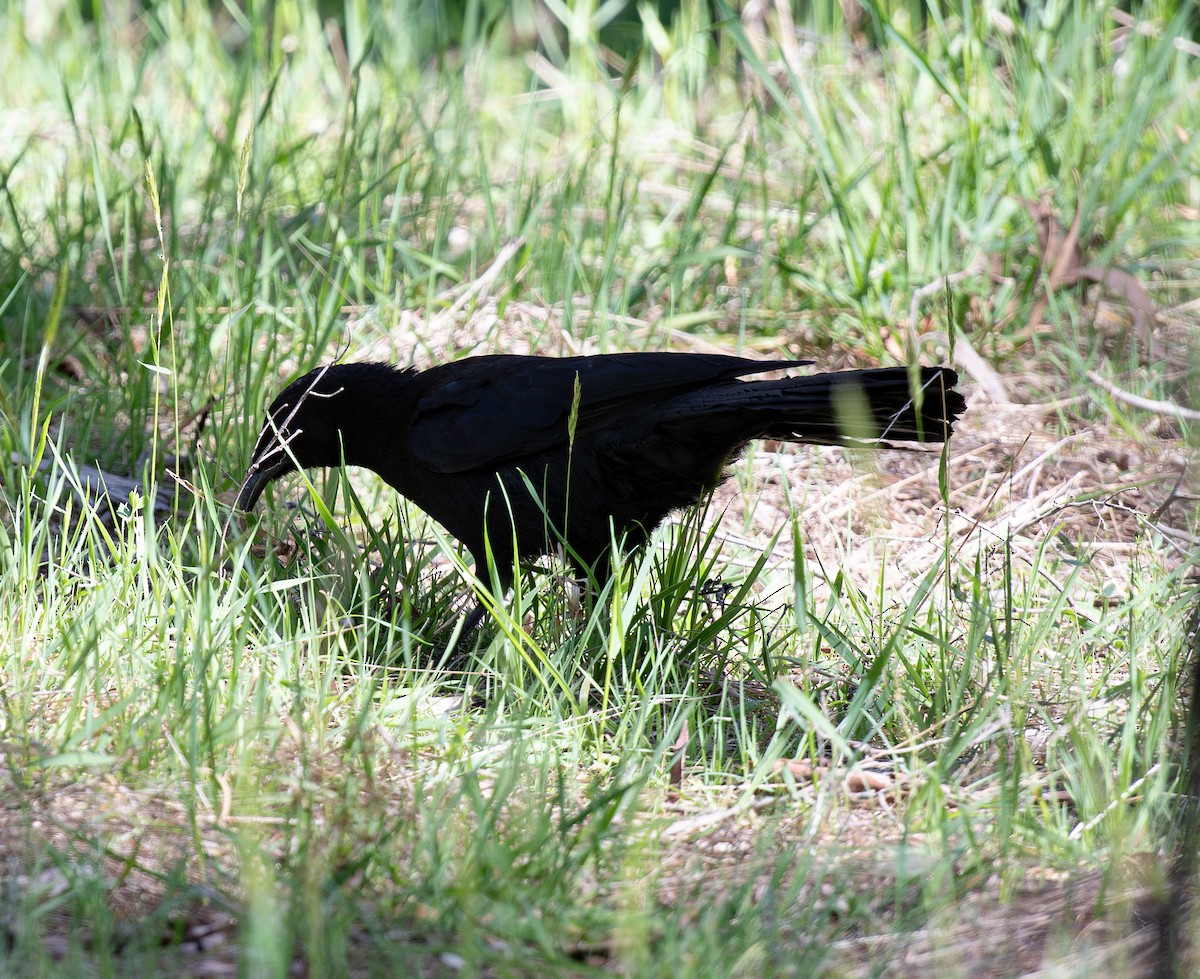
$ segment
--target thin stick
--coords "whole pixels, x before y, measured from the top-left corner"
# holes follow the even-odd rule
[[[1117,400],[1162,415],[1173,416],[1181,420],[1200,421],[1200,411],[1188,408],[1166,401],[1148,399],[1125,391],[1117,387],[1096,372],[1088,371],[1087,377],[1110,393]]]

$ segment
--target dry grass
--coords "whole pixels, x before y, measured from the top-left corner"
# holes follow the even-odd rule
[[[885,452],[858,458],[836,449],[756,450],[751,471],[722,485],[708,509],[736,563],[749,564],[796,509],[817,586],[828,589],[821,567],[837,568],[865,590],[880,586],[901,597],[948,546],[958,566],[996,577],[1003,542],[1052,589],[1061,586],[1045,568],[1085,562],[1072,584],[1071,605],[1081,615],[1126,595],[1133,565],[1169,568],[1184,560],[1190,529],[1176,495],[1184,489],[1191,455],[1181,440],[1161,439],[1153,446],[1095,426],[1065,424],[1060,404],[992,404],[974,394],[947,459],[948,500],[938,490],[939,455],[931,452]],[[199,786],[190,812],[171,793],[148,794],[106,777],[60,779],[51,775],[18,790],[13,767],[0,771],[9,805],[0,811],[0,857],[11,894],[51,893],[62,886],[80,839],[103,845],[102,871],[115,917],[130,928],[161,927],[182,975],[221,975],[237,968],[237,908],[203,882],[236,879],[240,862],[227,831],[238,822],[231,797],[209,798]],[[847,782],[847,772],[794,770],[790,795],[778,780],[747,810],[736,791],[720,792],[684,775],[644,831],[657,853],[654,892],[662,906],[687,916],[739,889],[757,893],[756,874],[771,876],[781,854],[801,861],[805,874],[791,898],[809,910],[863,895],[864,900],[896,889],[898,872],[916,875],[937,862],[905,828],[903,799],[913,787],[893,778],[889,757],[880,754],[875,781]],[[857,927],[836,941],[837,975],[947,976],[1072,975],[1099,968],[1130,976],[1148,974],[1156,939],[1154,909],[1163,889],[1158,863],[1150,856],[1115,882],[1095,869],[1047,875],[1032,866],[1016,891],[996,875],[970,883],[968,898],[942,909],[915,930],[885,916],[874,933]],[[390,333],[422,339],[422,346],[380,348],[377,341],[355,355],[428,363],[462,349],[515,352],[577,352],[549,338],[552,315],[511,307],[499,330],[487,299],[464,318]],[[400,755],[395,773],[379,780],[372,804],[407,819],[412,780]],[[788,538],[777,542],[759,589],[786,591],[793,559]],[[23,868],[47,848],[62,855],[67,864],[29,879]],[[166,881],[193,881],[191,898],[162,915]],[[257,827],[264,855],[281,844],[280,819],[270,816]],[[76,924],[64,917],[61,934],[48,927],[48,953],[66,954]],[[416,946],[413,961],[431,975],[446,971],[446,960]],[[307,757],[307,781],[324,766],[337,770],[339,747],[327,759]],[[582,961],[603,965],[613,950],[591,946],[578,951]]]
[[[166,85],[204,45],[123,69],[135,81],[118,119],[90,87],[39,61],[31,66],[75,98],[0,112],[29,157],[3,161],[8,210],[26,221],[13,307],[28,306],[11,335],[61,353],[71,399],[113,399],[115,426],[79,438],[98,452],[142,420],[180,425],[168,398],[140,416],[128,403],[162,330],[158,289],[183,285],[176,335],[201,339],[170,366],[226,398],[226,429],[205,431],[195,447],[237,484],[222,431],[255,429],[246,377],[267,387],[308,367],[314,349],[420,367],[475,353],[591,354],[615,345],[795,357],[819,350],[818,370],[867,366],[917,350],[925,363],[957,361],[970,404],[945,459],[931,451],[860,453],[770,445],[755,447],[707,507],[731,581],[767,554],[750,594],[788,631],[798,564],[808,570],[810,611],[863,596],[865,652],[911,607],[953,610],[961,587],[997,621],[1014,609],[1032,619],[1061,600],[1071,620],[1028,649],[1032,679],[993,714],[943,786],[934,773],[949,721],[854,745],[853,763],[832,751],[757,760],[781,715],[779,693],[734,663],[694,697],[700,722],[737,703],[753,715],[710,770],[704,742],[662,762],[641,788],[635,814],[620,810],[598,851],[633,851],[612,878],[590,863],[529,917],[602,905],[634,923],[598,941],[572,919],[555,934],[555,973],[635,970],[637,945],[760,921],[787,953],[826,948],[828,976],[1150,976],[1156,967],[1169,844],[1150,836],[1166,819],[1135,820],[1146,775],[1087,819],[1054,819],[1083,809],[1064,773],[1073,723],[1088,727],[1102,776],[1130,757],[1117,742],[1132,705],[1121,681],[1163,666],[1102,648],[1060,662],[1054,644],[1079,635],[1187,567],[1198,552],[1195,466],[1187,404],[1200,322],[1193,253],[1175,218],[1195,219],[1194,137],[1167,123],[1088,121],[1088,98],[1062,107],[1075,129],[1033,119],[1038,153],[990,184],[976,173],[1013,152],[1007,98],[1037,106],[1075,77],[1008,44],[1015,28],[997,19],[964,43],[979,71],[970,121],[983,128],[969,157],[948,100],[963,60],[935,80],[901,52],[843,44],[844,64],[821,65],[818,46],[790,47],[759,72],[743,49],[736,70],[756,84],[756,116],[714,89],[711,126],[676,125],[668,97],[623,92],[627,108],[664,115],[617,126],[616,80],[496,93],[483,63],[457,106],[439,97],[419,101],[394,144],[349,113],[346,44],[331,20],[313,45],[318,59],[340,51],[336,73],[306,72],[301,51],[276,78],[258,78],[216,58],[206,80]],[[263,630],[175,649],[196,609],[184,609],[160,640],[176,661],[136,680],[165,701],[166,670],[191,697],[226,683],[248,637],[267,717],[218,745],[164,727],[127,737],[137,762],[78,760],[128,717],[189,716],[140,699],[123,709],[118,682],[68,650],[46,664],[41,653],[61,637],[29,627],[0,686],[5,715],[30,719],[0,739],[0,958],[31,927],[56,968],[81,971],[161,936],[163,972],[202,976],[251,972],[284,914],[308,918],[275,973],[317,974],[310,953],[329,907],[350,908],[342,960],[352,974],[548,974],[525,931],[495,925],[500,899],[475,920],[469,881],[436,908],[404,877],[431,870],[422,833],[444,846],[442,872],[452,879],[486,815],[496,836],[585,805],[611,781],[621,753],[645,753],[660,731],[562,753],[569,784],[547,804],[533,764],[506,770],[497,747],[518,730],[556,763],[570,739],[520,704],[501,719],[426,690],[406,705],[387,685],[400,670],[359,662],[353,627],[292,597],[286,610],[246,608]],[[975,840],[997,816],[1004,745],[1030,759],[1016,788],[1036,830],[1009,851]],[[865,670],[837,658],[822,637],[779,671],[818,696],[855,686]],[[1073,41],[1100,65],[1090,83],[1115,91],[1144,30],[1091,44],[1095,23]],[[1129,162],[1128,182],[1069,212],[1059,195],[1090,193],[1071,169],[1091,166],[1095,147]],[[613,312],[576,280],[541,269],[549,240],[567,240],[580,267],[611,289]],[[143,153],[175,187],[164,242],[142,185]],[[45,308],[59,264],[83,284],[66,308],[74,354]],[[383,31],[353,97],[391,99]],[[1176,45],[1170,72],[1141,74],[1186,99],[1194,47]],[[764,951],[751,923],[740,974],[766,974]],[[514,109],[538,98],[557,105],[546,132]],[[1111,809],[1133,814],[1112,837],[1085,838]],[[931,300],[969,289],[952,329]],[[462,961],[457,942],[482,944],[506,967]],[[121,229],[79,205],[104,190]],[[4,425],[39,427],[4,390]],[[1154,391],[1151,408],[1125,414],[1120,392]],[[581,696],[575,730],[611,722]],[[613,181],[571,185],[577,171],[613,165]],[[931,101],[873,117],[875,101],[928,97]],[[24,253],[45,228],[60,236],[36,262]],[[1063,386],[1101,361],[1110,383]],[[278,628],[285,611],[310,616],[285,643]],[[494,879],[530,883],[522,865],[489,868]],[[710,262],[705,250],[734,243],[739,258]],[[627,276],[648,278],[646,297],[630,302]],[[432,792],[469,779],[478,798]],[[172,584],[140,584],[172,607]],[[394,243],[410,248],[414,261],[379,255]],[[972,624],[952,619],[950,653]],[[941,567],[940,589],[922,593],[929,568]],[[195,101],[202,127],[180,143]],[[27,740],[66,729],[70,745]],[[819,105],[801,120],[797,100],[817,94]],[[954,226],[940,241],[915,224]],[[1150,202],[1113,215],[1119,197]],[[113,391],[86,374],[103,363]],[[836,222],[822,182],[840,193]],[[256,92],[242,113],[225,100]],[[194,675],[178,664],[212,655]],[[876,258],[848,269],[865,246]],[[1102,677],[1108,697],[1087,699]],[[355,699],[379,680],[376,700]]]

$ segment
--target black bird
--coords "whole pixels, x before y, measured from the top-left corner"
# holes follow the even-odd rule
[[[503,355],[474,357],[421,371],[377,363],[335,364],[316,369],[290,384],[271,406],[236,501],[237,508],[250,511],[270,481],[299,468],[347,465],[369,468],[438,521],[472,553],[480,579],[489,580],[486,541],[501,585],[512,584],[515,558],[537,557],[566,542],[568,557],[580,573],[606,574],[613,532],[630,547],[640,546],[671,511],[692,505],[724,479],[724,467],[754,438],[768,438],[814,444],[944,442],[965,406],[954,371],[946,368],[888,368],[747,381],[743,377],[805,365],[808,361],[757,361],[732,356],[676,353],[635,353],[561,358]]]

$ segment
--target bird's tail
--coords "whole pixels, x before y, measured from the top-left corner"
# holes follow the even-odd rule
[[[954,421],[965,409],[965,400],[955,388],[959,377],[953,369],[921,367],[915,375],[906,368],[889,368],[826,373],[764,381],[733,381],[682,397],[671,405],[664,428],[676,419],[681,425],[694,424],[698,416],[718,417],[736,429],[744,439],[759,437],[829,445],[905,442],[944,442],[951,434]]]

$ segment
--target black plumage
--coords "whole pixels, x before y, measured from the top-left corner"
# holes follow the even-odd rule
[[[501,584],[511,584],[515,558],[545,554],[563,540],[577,569],[605,574],[614,530],[630,546],[639,546],[671,511],[694,504],[724,478],[725,465],[754,437],[827,444],[945,441],[966,404],[955,388],[957,374],[947,368],[891,368],[745,380],[755,375],[803,366],[804,361],[757,361],[732,356],[672,353],[638,353],[559,358],[502,355],[474,357],[421,371],[376,363],[337,364],[320,368],[291,383],[272,404],[235,505],[249,511],[270,481],[295,469],[347,465],[369,468],[441,523],[483,566],[486,536]]]

